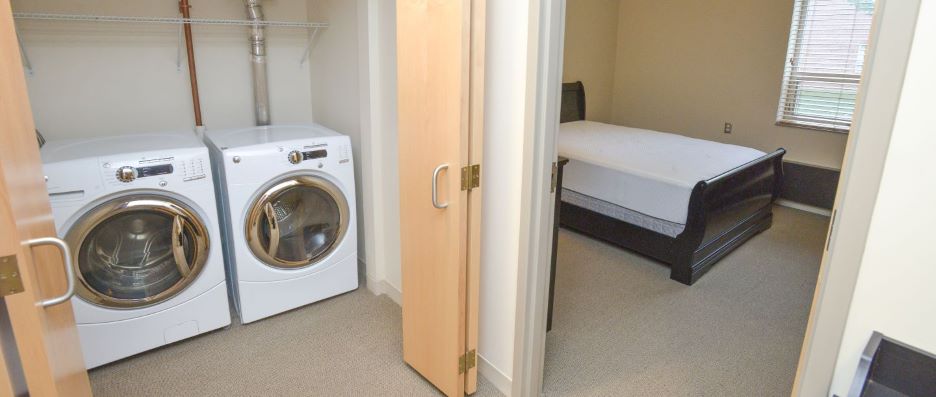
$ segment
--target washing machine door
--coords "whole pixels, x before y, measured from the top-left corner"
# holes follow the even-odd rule
[[[135,308],[153,305],[171,298],[182,291],[196,279],[202,270],[208,257],[209,238],[205,224],[196,212],[182,202],[163,195],[149,194],[137,194],[114,199],[96,207],[81,217],[65,236],[75,255],[76,272],[80,281],[77,292],[80,297],[89,302],[108,308]]]
[[[350,214],[347,201],[339,188],[331,182],[323,178],[312,175],[303,175],[286,178],[275,183],[255,200],[251,206],[246,219],[246,238],[251,251],[263,262],[272,267],[282,269],[296,269],[314,265],[326,257],[337,248],[347,231]]]

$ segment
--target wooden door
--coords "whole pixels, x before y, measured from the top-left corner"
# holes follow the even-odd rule
[[[397,25],[399,154],[401,205],[401,235],[404,360],[448,396],[459,396],[475,392],[477,376],[476,362],[481,189],[471,184],[480,167],[481,149],[483,96],[484,0],[397,0]],[[463,189],[463,178],[468,185]]]
[[[6,395],[10,389],[24,387],[32,396],[91,396],[90,387],[82,356],[70,301],[43,308],[42,301],[61,295],[66,291],[66,276],[62,254],[53,247],[41,246],[31,247],[27,242],[32,239],[56,236],[41,165],[12,16],[9,0],[0,0],[0,143],[0,256],[0,260],[15,261],[24,291],[2,297],[15,345],[6,337],[2,341],[6,359],[0,365],[0,394]],[[14,365],[24,373],[25,385],[16,385],[18,376],[11,377]]]

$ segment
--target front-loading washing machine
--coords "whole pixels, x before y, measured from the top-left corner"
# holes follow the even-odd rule
[[[75,272],[79,282],[72,303],[86,365],[91,368],[228,325],[231,321],[213,182],[208,151],[202,142],[191,133],[142,134],[49,142],[41,150],[48,190],[58,234],[67,242],[73,253]]]
[[[357,240],[355,206],[355,187],[351,145],[349,137],[315,124],[295,126],[268,126],[208,132],[206,138],[218,182],[218,195],[225,222],[226,259],[233,301],[243,323],[248,323],[358,288]]]

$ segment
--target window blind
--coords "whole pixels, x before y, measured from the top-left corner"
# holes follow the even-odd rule
[[[778,113],[778,124],[847,133],[850,128],[870,32],[874,0],[796,0],[794,9]]]

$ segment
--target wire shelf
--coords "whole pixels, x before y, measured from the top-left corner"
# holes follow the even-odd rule
[[[275,28],[290,28],[315,29],[328,27],[328,23],[308,22],[270,21],[266,20],[261,21],[238,20],[203,18],[159,17],[117,16],[83,15],[65,14],[38,13],[17,12],[13,13],[14,19],[29,20],[69,21],[82,22],[103,22],[126,23],[171,24],[179,25],[183,24],[225,26],[259,26]]]

